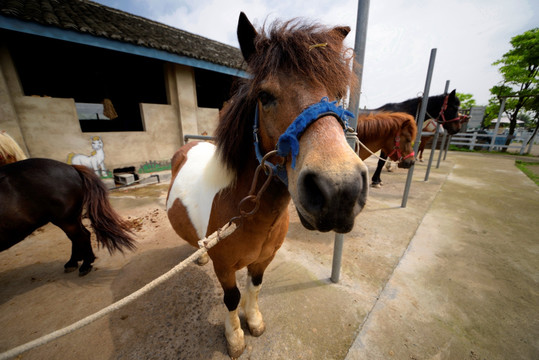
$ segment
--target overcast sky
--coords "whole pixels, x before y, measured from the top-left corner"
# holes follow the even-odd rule
[[[457,88],[457,92],[473,94],[479,105],[486,105],[490,96],[489,89],[502,80],[496,66],[490,65],[511,48],[509,42],[512,37],[539,26],[539,1],[535,0],[375,0],[370,2],[366,50],[360,107],[375,108],[389,102],[400,102],[416,96],[423,91],[431,49],[436,47],[437,51],[430,95],[436,95],[443,92],[446,80],[450,80],[450,90]],[[237,21],[240,11],[244,11],[256,27],[274,19],[306,18],[328,25],[349,25],[352,29],[346,40],[346,44],[353,49],[354,43],[358,0],[297,0],[291,1],[263,0],[98,0],[96,2],[112,7],[237,47],[236,31]]]

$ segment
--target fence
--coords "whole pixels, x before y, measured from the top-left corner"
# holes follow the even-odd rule
[[[498,150],[505,149],[509,150],[512,149],[519,151],[520,154],[524,154],[532,133],[525,133],[513,135],[509,145],[505,145],[508,135],[497,135],[486,133],[476,132],[470,133],[459,133],[452,136],[450,144],[462,147],[466,147],[471,150]],[[493,145],[492,142],[492,138],[495,137]]]

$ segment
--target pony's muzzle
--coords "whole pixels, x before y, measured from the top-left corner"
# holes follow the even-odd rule
[[[296,204],[301,223],[308,229],[324,232],[333,231],[340,233],[346,233],[352,230],[355,218],[363,208],[366,202],[368,187],[368,176],[366,168],[357,165],[356,170],[343,174],[317,172],[307,169],[301,172],[298,178],[298,186],[299,204]]]
[[[398,168],[402,168],[407,169],[411,168],[415,163],[415,161],[413,157],[406,159],[398,163]]]

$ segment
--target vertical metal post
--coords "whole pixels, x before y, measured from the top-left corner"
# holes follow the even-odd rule
[[[444,131],[438,157],[436,168],[439,168],[442,155],[443,152],[445,148],[445,144],[447,137],[447,132]],[[449,88],[450,80],[447,80],[445,85],[444,94],[447,94],[449,90]]]
[[[452,135],[449,135],[447,141],[445,150],[443,159],[445,162],[447,154],[450,144],[452,137]]]
[[[430,175],[430,171],[434,155],[437,145],[439,134],[439,129],[441,125],[440,126],[437,122],[435,132],[431,148],[431,153],[430,151],[429,159],[426,172],[425,175],[424,181],[428,181],[429,175]]]
[[[437,123],[435,133],[432,144],[427,168],[425,176],[424,181],[428,181],[432,164],[432,163],[437,146],[440,128],[441,125]],[[445,85],[444,94],[447,95],[449,87],[450,82],[451,81],[447,80]],[[443,147],[440,147],[440,155],[441,155]]]
[[[445,149],[445,146],[447,138],[447,134],[445,131],[442,138],[442,142],[441,144],[439,153],[437,163],[436,168],[439,168],[442,155]]]
[[[430,87],[437,49],[433,48],[431,52],[425,86],[423,94],[423,101],[422,101],[418,119],[418,129],[420,129],[422,129],[427,106]],[[414,169],[415,165],[413,165],[408,171],[401,207],[406,207],[409,191],[411,184]],[[414,146],[414,153],[417,153],[419,145],[421,138],[421,131],[419,130],[416,139]]]
[[[358,5],[356,25],[355,43],[354,47],[355,61],[353,65],[353,70],[357,78],[358,82],[351,90],[348,109],[354,114],[354,119],[350,121],[349,125],[355,130],[357,127],[357,118],[361,88],[362,76],[366,45],[366,40],[370,0],[358,0]],[[331,281],[335,283],[339,282],[342,259],[342,252],[344,240],[344,234],[335,233],[334,250],[332,265]],[[347,140],[350,146],[355,150],[355,136],[347,136]]]
[[[497,122],[495,126],[494,135],[492,136],[491,143],[489,147],[489,151],[492,151],[493,147],[494,147],[496,138],[501,120],[502,115],[505,108],[506,99],[504,96],[501,103],[499,112]]]

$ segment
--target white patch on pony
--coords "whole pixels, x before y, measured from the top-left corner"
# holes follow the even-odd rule
[[[225,168],[215,153],[215,145],[205,142],[201,142],[190,149],[186,155],[187,159],[185,163],[177,175],[171,188],[167,204],[167,211],[171,208],[175,200],[179,199],[186,209],[190,219],[200,239],[204,238],[206,234],[214,197],[221,190],[229,186],[233,180],[233,174]]]

